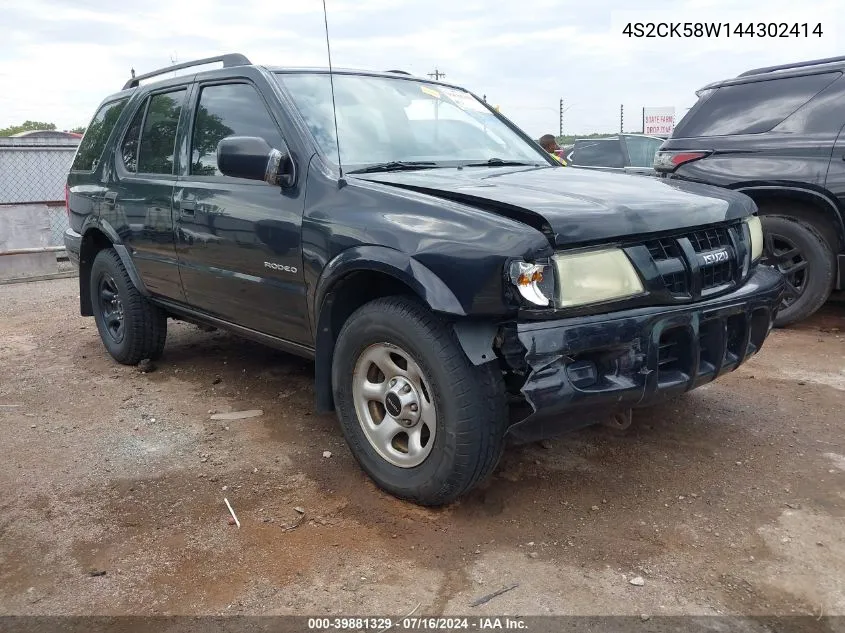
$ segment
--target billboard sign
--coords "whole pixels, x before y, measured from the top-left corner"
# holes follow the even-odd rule
[[[660,136],[670,136],[674,130],[675,122],[675,107],[643,107],[643,133],[647,135]]]

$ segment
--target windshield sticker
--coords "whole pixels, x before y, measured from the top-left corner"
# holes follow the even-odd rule
[[[438,91],[423,85],[424,86],[420,86],[422,92],[423,92],[435,98],[441,99],[441,95]]]
[[[455,104],[462,109],[477,112],[488,113],[488,111],[484,106],[484,105],[470,95],[460,91],[448,90],[443,93]]]

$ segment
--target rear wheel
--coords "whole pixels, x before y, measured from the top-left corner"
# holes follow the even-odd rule
[[[379,486],[394,495],[425,505],[440,505],[451,502],[486,477],[495,466],[502,452],[507,414],[504,385],[500,373],[493,364],[474,366],[466,357],[451,328],[418,302],[410,298],[391,297],[372,301],[356,311],[346,322],[338,338],[333,361],[333,388],[336,407],[344,435],[354,455],[362,467]]]
[[[104,249],[97,254],[91,268],[90,293],[94,315],[100,336],[105,346],[114,359],[123,364],[134,365],[144,359],[153,359],[159,358],[164,348],[167,327],[166,314],[140,294],[132,282],[117,253],[112,249]]]
[[[781,327],[801,321],[814,313],[825,303],[833,287],[835,262],[832,250],[827,241],[811,224],[791,217],[776,215],[765,215],[760,218],[763,226],[765,247],[763,262],[776,268],[786,277],[787,291],[775,321],[775,325]]]

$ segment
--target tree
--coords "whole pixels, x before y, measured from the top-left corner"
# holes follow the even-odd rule
[[[194,128],[192,166],[191,173],[199,175],[213,175],[217,174],[216,153],[218,143],[224,138],[234,134],[234,130],[224,124],[220,116],[209,113],[206,107],[200,106],[197,113]]]
[[[14,135],[23,132],[38,130],[55,130],[56,128],[55,124],[51,123],[40,122],[28,120],[19,125],[15,125],[5,128],[0,129],[0,135],[5,137]]]
[[[74,133],[84,134],[86,131],[86,126],[79,126],[72,128],[70,131]]]

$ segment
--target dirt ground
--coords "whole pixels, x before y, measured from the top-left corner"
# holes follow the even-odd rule
[[[313,414],[312,364],[227,335],[171,322],[165,355],[150,374],[113,363],[102,347],[93,320],[79,317],[76,279],[0,286],[0,614],[372,614],[402,616],[418,606],[417,614],[782,614],[845,615],[845,304],[832,303],[801,327],[774,332],[758,357],[734,373],[666,405],[636,412],[633,427],[623,436],[607,429],[590,429],[540,445],[511,448],[489,482],[457,504],[438,510],[423,509],[385,496],[370,483],[347,450],[334,417]],[[262,408],[262,416],[236,421],[212,421],[210,413]],[[518,587],[475,609],[468,606],[475,598],[518,582]],[[224,496],[232,503],[243,526],[229,526]]]

